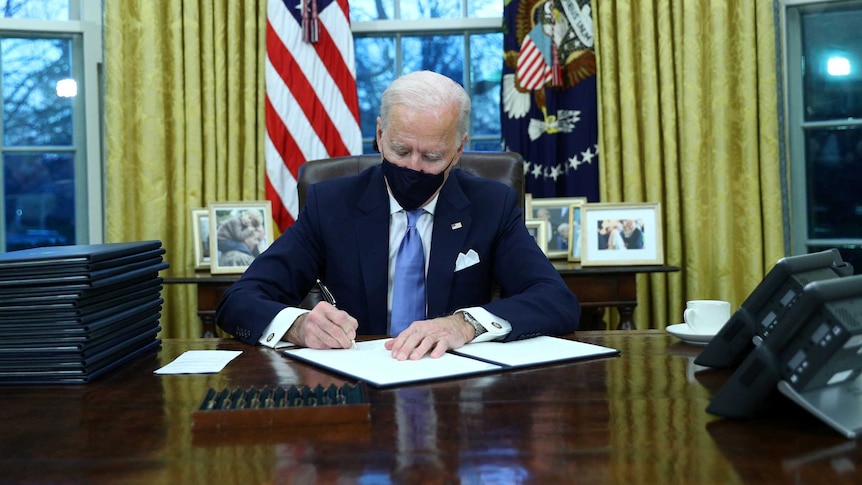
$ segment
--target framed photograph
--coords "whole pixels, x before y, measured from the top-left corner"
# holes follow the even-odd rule
[[[582,205],[581,209],[582,233],[581,241],[582,247],[581,266],[658,265],[664,264],[663,249],[663,237],[661,217],[661,207],[659,203],[598,203]]]
[[[547,255],[547,228],[545,224],[545,221],[537,219],[528,219],[525,221],[528,231],[535,240],[540,249]]]
[[[579,203],[577,204],[571,204],[569,208],[568,235],[567,241],[568,247],[567,258],[569,262],[580,262],[582,253],[581,228],[581,209],[584,204]]]
[[[194,268],[197,270],[206,269],[210,269],[210,242],[209,209],[205,208],[195,208],[191,210],[191,221],[193,233],[194,255]]]
[[[272,212],[270,200],[259,201],[210,203],[209,207],[210,235],[211,272],[220,274],[229,273],[242,273],[260,253],[264,251],[273,241]]]
[[[525,219],[530,219],[532,214],[531,210],[532,200],[532,195],[528,192],[524,194],[524,211]]]
[[[569,210],[572,205],[585,205],[588,199],[580,197],[572,197],[570,198],[533,198],[530,202],[530,210],[527,214],[527,219],[537,219],[545,221],[547,242],[547,249],[546,253],[550,259],[567,259],[569,248],[568,240],[569,236]]]

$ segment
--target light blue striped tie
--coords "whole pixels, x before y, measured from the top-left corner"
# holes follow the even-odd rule
[[[412,322],[425,319],[426,306],[424,253],[421,239],[416,224],[424,209],[407,210],[407,230],[400,245],[396,258],[393,288],[393,298],[391,318],[390,335],[395,336],[407,328]]]

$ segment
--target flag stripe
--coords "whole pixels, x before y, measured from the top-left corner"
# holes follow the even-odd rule
[[[335,81],[335,86],[339,88],[343,99],[348,109],[354,116],[357,126],[359,125],[359,112],[356,85],[355,63],[353,48],[353,40],[351,32],[348,12],[349,8],[347,0],[338,0],[338,5],[341,9],[329,8],[321,14],[322,27],[320,43],[316,45],[317,54],[329,71],[330,75]],[[343,46],[350,49],[343,50]],[[323,49],[324,44],[328,49]],[[361,144],[361,133],[357,132],[360,136]]]
[[[539,89],[550,77],[550,72],[541,52],[532,40],[528,38],[525,43],[522,55],[519,59],[517,65],[518,72],[521,85],[524,89]]]
[[[282,230],[293,223],[298,212],[298,195],[295,190],[278,190],[278,188],[288,188],[296,186],[299,167],[304,159],[299,147],[272,106],[270,96],[265,99],[265,113],[267,132],[267,136],[264,142],[264,149],[266,165],[266,180],[267,198],[272,202],[273,216]]]
[[[296,189],[299,167],[307,160],[362,153],[361,135],[356,91],[352,34],[350,33],[347,0],[318,0],[318,42],[310,43],[302,41],[300,0],[270,0],[268,4],[266,42],[267,56],[265,66],[266,93],[265,114],[267,138],[264,151],[266,159],[266,194],[273,204],[273,213],[281,230],[285,230],[298,217],[298,196]]]
[[[266,102],[267,116],[267,121],[272,124],[267,130],[274,145],[282,157],[293,162],[295,169],[305,161],[326,156],[326,150],[321,139],[317,137],[309,119],[305,116],[305,112],[299,108],[299,104],[292,92],[283,84],[277,84],[271,90]],[[273,71],[274,67],[267,63],[266,68],[268,72]],[[288,111],[279,107],[290,106]],[[294,157],[302,158],[302,160],[290,160]],[[300,92],[300,96],[310,96]],[[297,170],[291,170],[295,175]]]
[[[314,79],[326,79],[322,82],[335,83],[332,79],[320,72],[326,69],[310,61],[308,68],[304,69],[299,65],[289,49],[280,49],[268,42],[268,51],[278,53],[278,57],[272,57],[273,63],[268,65],[267,78],[275,78],[273,89],[278,93],[280,103],[273,103],[274,108],[283,120],[296,121],[300,113],[294,110],[299,107],[305,124],[296,127],[298,131],[290,130],[293,135],[300,131],[305,136],[314,136],[324,143],[316,148],[328,145],[336,152],[345,152],[345,146],[341,139],[338,129],[333,125],[334,121],[329,115],[330,111],[324,104],[335,104],[331,91],[318,96],[306,74],[308,71]],[[315,150],[307,155],[323,157],[331,155],[324,149],[322,153]],[[312,128],[315,133],[305,133],[305,126]]]

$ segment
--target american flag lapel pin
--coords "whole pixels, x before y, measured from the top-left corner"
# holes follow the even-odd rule
[[[451,229],[454,230],[460,229],[462,227],[462,223],[461,222],[458,222],[451,224]]]

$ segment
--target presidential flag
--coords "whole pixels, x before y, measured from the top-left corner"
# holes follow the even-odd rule
[[[589,0],[513,0],[505,5],[504,61],[501,100],[501,125],[504,149],[520,153],[525,159],[526,190],[535,198],[550,197],[585,197],[591,202],[599,201],[598,156],[598,119],[593,25]]]
[[[348,0],[269,0],[267,8],[265,80],[266,87],[265,110],[266,135],[265,139],[266,197],[272,202],[273,216],[282,232],[298,217],[298,195],[296,186],[299,168],[305,161],[361,153],[362,149],[354,58],[354,46],[350,28]]]

